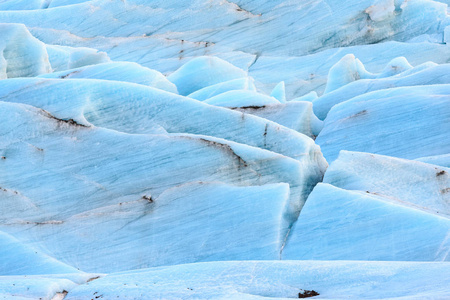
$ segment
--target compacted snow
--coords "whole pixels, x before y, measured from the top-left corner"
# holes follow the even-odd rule
[[[450,61],[448,1],[416,0],[311,0],[307,1],[265,0],[159,1],[141,0],[0,0],[0,299],[250,299],[311,297],[321,299],[450,299]]]

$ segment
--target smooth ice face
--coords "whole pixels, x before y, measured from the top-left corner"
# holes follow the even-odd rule
[[[50,225],[45,228],[31,228],[27,230],[30,237],[37,239],[29,241],[44,246],[51,255],[84,271],[108,273],[140,268],[206,261],[229,260],[274,260],[279,259],[281,241],[285,238],[280,235],[283,210],[289,198],[289,184],[277,184],[248,187],[240,187],[219,183],[193,182],[168,189],[160,195],[132,201],[126,201],[79,213],[64,220],[64,224]]]
[[[323,181],[340,188],[350,190],[357,190],[377,195],[412,206],[416,209],[445,217],[450,218],[450,169],[444,168],[415,161],[394,158],[386,156],[357,152],[341,151],[337,160],[334,161],[327,170]]]
[[[392,299],[398,297],[404,297],[411,299],[437,298],[444,299],[450,296],[447,287],[450,283],[448,275],[449,263],[378,262],[330,261],[241,261],[237,262],[218,262],[191,264],[169,267],[148,269],[112,274],[72,289],[65,299],[70,300],[89,299],[101,294],[105,298],[112,299],[125,297],[129,299],[141,299],[143,295],[150,299],[163,297],[170,299],[240,299],[297,298],[307,290],[314,290],[320,294],[319,299],[342,299],[346,298],[363,299]]]
[[[448,237],[450,230],[450,220],[436,213],[426,212],[392,198],[360,191],[347,191],[328,184],[319,183],[310,195],[291,233],[282,253],[282,258],[288,260],[292,259],[299,260],[309,259],[320,260],[367,260],[390,261],[450,261],[450,241]]]
[[[337,158],[339,151],[344,150],[366,152],[392,156],[401,158],[412,159],[428,156],[446,154],[450,152],[450,141],[447,137],[450,130],[450,99],[448,95],[450,91],[450,85],[434,85],[432,86],[419,86],[382,90],[362,95],[334,106],[328,114],[322,130],[316,140],[328,162],[332,162]]]
[[[27,275],[50,274],[80,273],[80,271],[73,267],[65,264],[23,243],[12,236],[1,231],[0,232],[0,244],[1,242],[0,255],[1,259],[0,264],[0,277],[14,275]],[[47,224],[40,224],[36,226],[44,226]]]
[[[167,79],[164,75],[157,71],[140,66],[139,64],[126,62],[112,62],[108,63],[104,63],[77,68],[38,76],[42,78],[71,79],[94,79],[111,80],[141,84],[177,94],[177,89],[175,85],[169,81]]]
[[[247,73],[242,70],[225,61],[215,57],[208,57],[199,57],[191,60],[169,76],[168,79],[176,85],[180,94],[183,95],[187,95],[206,87],[231,80],[247,77]]]
[[[30,34],[26,27],[22,24],[4,24],[0,23],[0,36],[2,36],[0,43],[0,79],[19,77],[30,77],[45,73],[51,72],[51,68],[45,45]]]
[[[284,103],[286,102],[286,97],[285,84],[283,80],[282,82],[281,82],[275,86],[270,95],[271,96],[277,99],[279,102]]]
[[[385,89],[389,89],[397,87],[415,86],[439,84],[445,84],[450,82],[450,64],[437,65],[432,63],[430,64],[424,64],[407,70],[395,76],[384,78],[380,75],[381,79],[373,79],[361,80],[351,83],[318,98],[313,101],[314,109],[315,114],[321,119],[325,119],[328,113],[332,107],[338,104],[369,92]],[[390,68],[391,64],[386,67]]]

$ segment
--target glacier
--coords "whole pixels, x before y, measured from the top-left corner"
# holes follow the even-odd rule
[[[279,299],[311,297],[321,299],[446,299],[450,297],[450,153],[449,0],[310,0],[306,1],[266,0],[157,1],[139,0],[0,0],[0,232],[0,298],[7,299]]]

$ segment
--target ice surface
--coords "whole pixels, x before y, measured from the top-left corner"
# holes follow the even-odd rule
[[[290,235],[281,257],[287,260],[293,259],[298,260],[310,259],[319,260],[351,260],[406,261],[450,261],[450,220],[438,214],[423,211],[404,204],[389,197],[364,191],[349,191],[323,183],[319,183],[310,195]]]
[[[36,9],[45,8],[45,4],[52,0],[30,0],[23,2],[25,1],[17,0],[1,0],[0,3],[0,10],[31,10]]]
[[[448,168],[450,168],[450,154],[445,154],[441,155],[432,156],[417,158],[416,160],[431,164],[442,166]]]
[[[6,222],[1,225],[4,230],[62,261],[85,270],[103,272],[170,263],[216,259],[248,259],[255,258],[276,259],[288,229],[296,218],[310,189],[318,180],[316,161],[310,168],[305,160],[299,161],[268,151],[212,137],[181,134],[161,135],[131,135],[59,119],[44,111],[22,104],[0,102],[1,106],[2,133],[2,163],[4,172],[0,177],[3,187],[26,197],[34,206],[39,207],[39,213],[29,216],[22,216],[19,211],[4,211]],[[186,245],[194,245],[190,240],[178,248],[185,252],[166,252],[168,247],[154,248],[158,244],[163,245],[163,241],[173,244],[172,236],[178,234],[170,230],[169,219],[183,220],[186,202],[193,202],[192,211],[187,216],[195,216],[191,233],[177,221],[173,225],[174,230],[181,230],[179,234],[199,239],[198,247],[206,252],[194,251],[190,259],[186,253]],[[199,192],[186,201],[189,188],[178,188],[180,192],[166,194],[166,190],[193,181],[215,181],[241,186],[257,186],[284,182],[289,184],[289,189],[284,185],[243,189],[200,184]],[[215,240],[231,246],[236,242],[236,252],[230,248],[219,254],[225,248],[211,241],[210,252],[206,251],[205,236],[225,236],[220,230],[231,233],[230,238]],[[247,241],[252,237],[261,238],[253,230],[265,233],[260,246],[254,243],[240,245],[239,241]],[[142,241],[137,237],[142,236],[139,224],[146,221],[151,231],[143,234],[150,240]],[[142,245],[147,245],[154,252],[168,255],[164,258],[156,259],[143,254],[151,251]],[[106,242],[98,243],[102,236],[114,244],[119,240],[120,252]],[[204,226],[218,215],[228,216],[210,226]],[[232,238],[231,228],[236,228],[236,234],[242,234],[242,238]],[[228,214],[235,214],[240,206],[244,210],[233,219]],[[95,232],[92,227],[98,229],[98,238],[86,234]],[[218,225],[231,221],[228,229]],[[111,251],[117,258],[109,257],[106,251]],[[151,234],[160,232],[167,232],[158,237]],[[114,226],[104,225],[108,220],[113,222]],[[84,241],[91,246],[78,247]],[[248,231],[241,227],[248,221]],[[127,249],[138,253],[124,254]],[[181,210],[179,217],[174,217],[177,210]],[[177,201],[175,195],[185,195]],[[202,210],[205,214],[203,221],[200,217]],[[267,209],[259,210],[263,205],[268,205]],[[217,197],[216,201],[210,202],[212,196]],[[217,224],[217,235],[212,229]],[[118,234],[124,237],[109,238]],[[150,241],[160,239],[155,245]],[[168,217],[167,221],[162,220],[163,215]],[[253,209],[257,214],[251,217]],[[71,233],[74,229],[77,239]],[[159,231],[156,223],[162,226]],[[148,213],[152,219],[145,218]]]
[[[316,140],[328,162],[334,161],[337,157],[340,150],[367,152],[409,159],[446,154],[450,153],[450,140],[448,136],[450,129],[450,99],[448,95],[450,91],[450,85],[433,85],[429,86],[418,86],[389,89],[368,93],[351,99],[333,107],[328,114],[322,130]]]
[[[438,35],[442,41],[444,28],[448,21],[446,5],[431,1],[416,1],[400,8],[401,3],[396,3],[396,10],[393,17],[379,22],[373,21],[365,10],[377,3],[372,0],[352,2],[314,0],[303,3],[294,3],[283,0],[269,1],[240,1],[236,3],[225,1],[173,3],[149,2],[141,0],[113,1],[94,0],[72,5],[61,4],[54,0],[47,9],[31,11],[3,11],[0,15],[0,22],[25,23],[39,39],[48,44],[95,48],[106,52],[113,60],[132,61],[167,74],[174,71],[186,62],[201,55],[213,55],[229,61],[243,69],[250,68],[249,74],[262,84],[258,87],[269,93],[276,84],[285,80],[288,100],[314,90],[322,93],[329,68],[346,54],[355,54],[365,65],[368,61],[375,67],[381,67],[395,57],[404,55],[413,65],[436,59],[438,63],[447,62],[449,50],[435,43],[410,44],[404,42],[421,35]],[[317,63],[311,63],[309,55],[315,53],[323,58]],[[359,52],[366,52],[370,57],[360,57]],[[78,16],[68,21],[66,15]],[[400,43],[380,43],[394,40]],[[268,61],[275,66],[264,65]]]
[[[399,202],[430,213],[437,214],[450,218],[450,169],[440,167],[415,161],[394,158],[386,156],[356,152],[341,151],[337,160],[334,161],[327,170],[323,181],[337,187],[349,190],[357,190],[374,194],[389,198],[395,202]]]
[[[203,102],[206,103],[217,106],[221,106],[233,108],[236,107],[256,107],[268,105],[278,104],[281,102],[273,97],[258,93],[253,91],[243,90],[232,90],[234,91],[229,91],[210,98]]]
[[[68,291],[76,287],[78,282],[69,276],[60,276],[45,275],[41,276],[0,276],[0,299],[27,300],[33,300],[37,299],[44,300],[61,300],[65,298],[58,295],[66,295]]]
[[[0,298],[11,299],[209,299],[296,298],[308,289],[319,292],[318,298],[449,299],[448,264],[450,250],[449,167],[450,97],[448,30],[450,23],[448,0],[274,1],[258,0],[164,1],[133,0],[0,0],[0,101]],[[84,272],[108,272],[104,278]]]
[[[78,273],[79,271],[75,268],[60,262],[55,259],[21,243],[21,242],[10,235],[0,231],[0,243],[1,241],[0,255],[1,259],[0,264],[0,279],[2,276],[15,275],[27,275],[50,274]],[[45,224],[40,224],[37,226],[45,226]]]
[[[447,286],[450,284],[448,273],[449,263],[379,262],[317,261],[240,261],[238,262],[222,262],[202,263],[150,269],[113,274],[72,289],[67,296],[66,300],[75,300],[88,299],[100,295],[108,299],[124,298],[129,299],[155,298],[186,299],[270,299],[298,298],[298,294],[313,290],[320,294],[319,299],[342,299],[346,298],[363,299],[422,299],[427,298],[444,299],[450,296]]]
[[[29,235],[43,245],[52,255],[84,271],[106,273],[156,266],[206,261],[229,260],[251,260],[270,259],[275,260],[279,258],[281,241],[285,239],[280,233],[283,210],[289,198],[289,186],[285,184],[278,184],[249,187],[238,187],[218,183],[192,182],[168,189],[158,196],[152,196],[152,203],[147,198],[122,202],[80,213],[65,219],[63,224],[49,225],[45,228],[28,228]]]
[[[300,97],[295,98],[289,101],[306,101],[311,102],[318,98],[318,96],[317,92],[313,91]]]

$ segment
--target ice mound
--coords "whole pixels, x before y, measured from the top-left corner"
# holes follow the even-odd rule
[[[366,78],[370,78],[372,75],[365,70],[364,66],[359,59],[355,58],[355,56],[351,54],[346,55],[337,63],[330,69],[328,76],[327,84],[325,90],[325,94],[337,89],[349,83],[353,82],[357,80]]]
[[[212,85],[206,87],[196,91],[188,95],[188,97],[198,100],[203,101],[226,92],[234,90],[245,90],[252,91],[256,92],[256,88],[251,77],[245,78],[240,78]]]
[[[307,259],[322,260],[367,260],[390,261],[450,261],[449,251],[450,243],[448,236],[450,228],[450,220],[435,213],[431,213],[420,210],[388,197],[364,191],[349,191],[323,183],[319,183],[310,195],[289,237],[287,244],[282,253],[282,258],[288,260],[303,260]]]
[[[2,38],[0,45],[1,54],[0,59],[0,79],[19,77],[30,77],[45,73],[51,72],[51,68],[45,45],[30,34],[26,27],[22,24],[4,24],[0,23],[0,34]]]
[[[437,84],[445,84],[450,82],[450,64],[437,65],[433,63],[426,63],[407,70],[395,76],[385,78],[361,80],[351,83],[336,90],[322,96],[313,101],[314,107],[314,111],[319,118],[323,120],[327,115],[330,109],[335,105],[360,95],[374,91],[406,86],[415,86]],[[390,63],[386,68],[390,68]]]
[[[94,79],[113,80],[140,84],[145,85],[177,94],[177,89],[175,85],[169,81],[167,79],[164,75],[157,71],[140,66],[139,64],[127,62],[110,62],[108,63],[103,63],[81,67],[38,76],[44,78],[71,79],[77,79],[81,78],[88,79]]]
[[[187,95],[206,87],[216,84],[235,79],[243,78],[247,77],[246,72],[221,59],[214,57],[208,57],[198,57],[193,59],[186,63],[176,71],[168,76],[168,79],[176,85],[180,94],[183,95]]]
[[[316,140],[328,162],[334,161],[337,157],[340,150],[367,152],[409,159],[446,154],[450,152],[450,141],[447,137],[450,130],[450,99],[448,95],[450,91],[450,85],[433,85],[429,86],[414,86],[382,90],[365,94],[351,99],[333,107],[328,114],[322,130]]]
[[[413,68],[409,63],[405,57],[397,57],[392,60],[388,63],[383,71],[379,74],[378,74],[377,78],[382,78],[387,77],[394,76],[401,73],[411,69]]]
[[[91,65],[97,64],[106,63],[111,61],[106,53],[95,49],[83,47],[74,47],[51,45],[47,45],[46,48],[49,56],[50,62],[52,67],[55,72],[67,70],[81,67]]]

